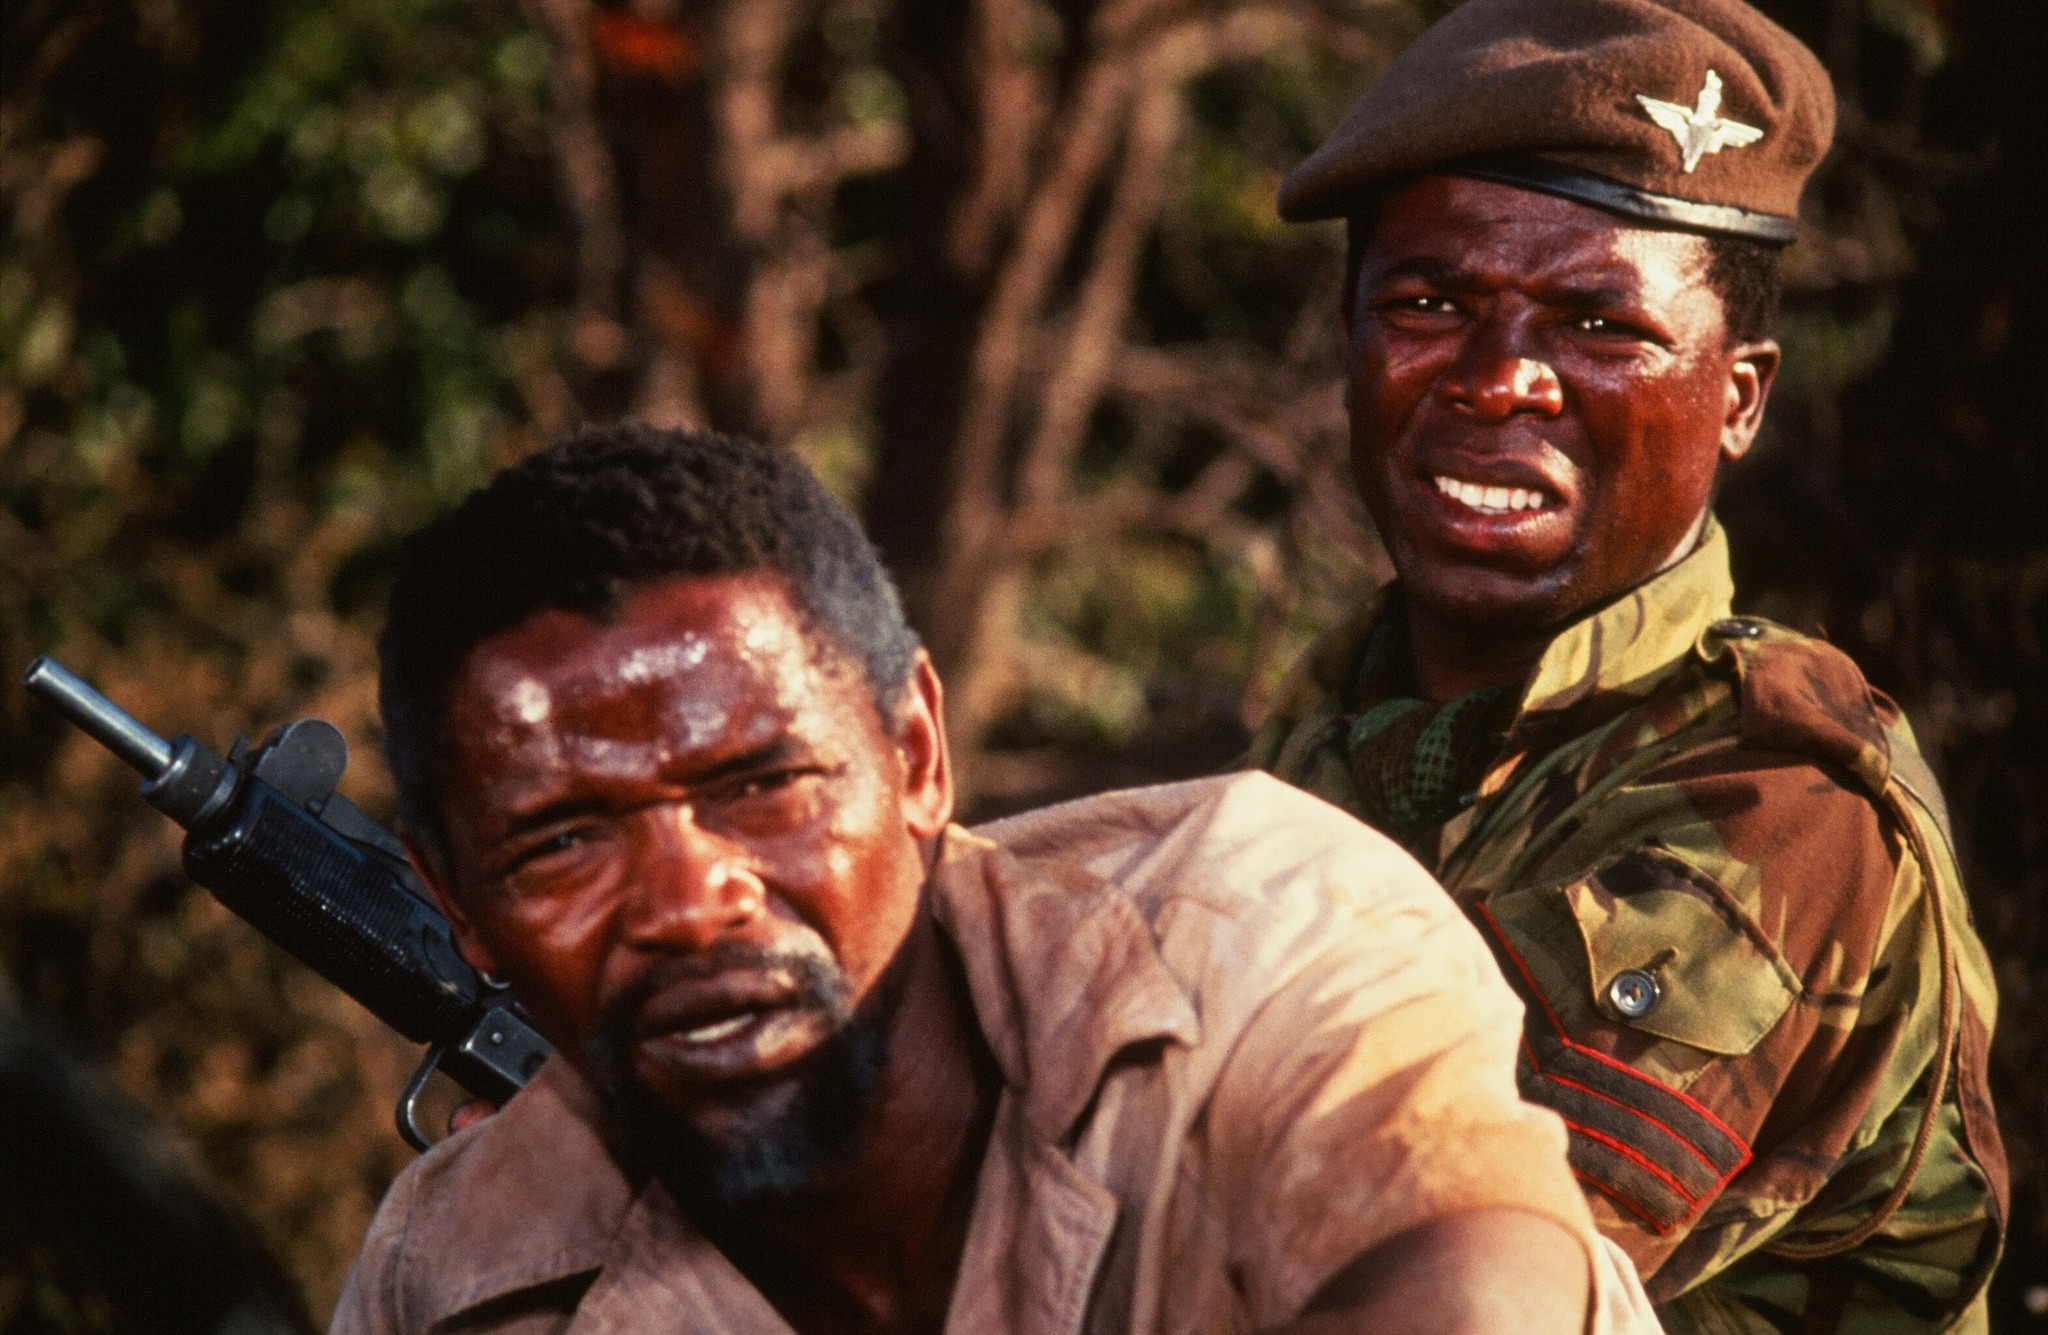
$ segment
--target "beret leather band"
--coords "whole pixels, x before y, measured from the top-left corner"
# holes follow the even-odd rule
[[[1733,206],[1703,203],[1658,194],[1528,155],[1455,162],[1439,168],[1445,173],[1498,183],[1570,199],[1644,222],[1782,246],[1793,241],[1796,230],[1794,219]]]

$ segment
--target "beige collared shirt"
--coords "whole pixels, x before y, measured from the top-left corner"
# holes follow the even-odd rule
[[[1555,1219],[1587,1242],[1595,1277],[1594,1332],[1656,1331],[1628,1261],[1598,1241],[1565,1162],[1562,1124],[1516,1097],[1513,1066],[1522,1013],[1474,931],[1425,872],[1387,840],[1317,799],[1256,773],[1107,795],[948,835],[931,888],[936,917],[962,957],[977,1018],[1005,1077],[948,1322],[949,1332],[1079,1335],[1084,1332],[1257,1331],[1288,1320],[1350,1259],[1407,1228],[1456,1211],[1507,1206]],[[440,1144],[401,1174],[379,1211],[334,1320],[334,1332],[604,1332],[666,1329],[739,1335],[790,1335],[771,1305],[693,1228],[658,1184],[630,1185],[599,1143],[588,1088],[558,1058],[500,1114]]]

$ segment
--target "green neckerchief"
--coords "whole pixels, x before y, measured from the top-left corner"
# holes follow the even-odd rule
[[[1414,679],[1407,618],[1397,596],[1373,631],[1361,661],[1345,736],[1351,774],[1362,808],[1358,814],[1420,857],[1433,846],[1435,832],[1468,801],[1500,748],[1514,716],[1518,688],[1507,686],[1482,687],[1440,704],[1423,699]]]
[[[1369,820],[1398,839],[1427,866],[1441,871],[1439,843],[1445,824],[1404,837],[1397,814],[1423,820],[1411,793],[1400,812],[1389,811],[1388,789],[1408,790],[1407,783],[1379,784],[1373,766],[1356,764],[1348,741],[1357,721],[1380,703],[1419,695],[1411,682],[1395,682],[1363,671],[1368,649],[1383,627],[1395,622],[1404,648],[1407,636],[1399,583],[1379,588],[1306,650],[1274,693],[1266,720],[1255,733],[1245,761]],[[1698,548],[1672,568],[1567,627],[1548,646],[1510,715],[1511,736],[1594,701],[1635,699],[1687,654],[1717,618],[1726,617],[1732,592],[1726,538],[1710,518]],[[1443,726],[1454,734],[1471,722],[1461,712]],[[1361,777],[1370,778],[1381,793],[1368,798]],[[1372,748],[1387,747],[1398,757],[1399,743],[1389,737]],[[1454,804],[1474,790],[1453,784]],[[1433,716],[1409,722],[1418,738],[1421,723],[1438,721]],[[1454,742],[1453,756],[1467,752]]]

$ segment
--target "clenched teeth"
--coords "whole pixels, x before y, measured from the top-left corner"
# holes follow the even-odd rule
[[[687,1042],[694,1044],[706,1044],[716,1042],[737,1032],[757,1017],[749,1011],[720,1021],[683,1031],[681,1037]]]
[[[1546,502],[1542,493],[1523,489],[1481,485],[1446,476],[1439,475],[1434,478],[1435,485],[1441,493],[1483,513],[1506,514],[1543,508]]]

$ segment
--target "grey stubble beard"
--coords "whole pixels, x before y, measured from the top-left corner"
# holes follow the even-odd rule
[[[854,1154],[886,1062],[894,988],[879,984],[860,1006],[853,1005],[851,984],[834,962],[824,958],[726,942],[698,955],[653,966],[610,1007],[584,1055],[605,1112],[623,1139],[628,1155],[665,1186],[685,1212],[698,1216],[796,1196],[823,1183]],[[665,983],[679,976],[704,977],[729,969],[776,969],[795,977],[799,1004],[825,1015],[830,1034],[819,1046],[773,1080],[795,1083],[790,1097],[738,1118],[733,1133],[715,1137],[660,1101],[632,1067],[632,1035],[641,1010]]]

